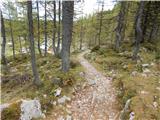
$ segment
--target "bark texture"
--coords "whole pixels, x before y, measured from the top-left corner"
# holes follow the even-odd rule
[[[60,53],[60,49],[61,37],[60,39],[61,35],[61,2],[59,0],[59,11],[58,9],[59,13],[58,17],[59,15],[58,28],[58,41],[56,50],[56,54],[58,57]]]
[[[63,1],[62,4],[62,70],[63,72],[67,72],[69,71],[70,63],[70,47],[72,39],[72,35],[73,23],[74,5],[74,1]]]
[[[125,19],[125,14],[126,10],[125,7],[126,9],[126,4],[128,4],[124,1],[121,1],[121,6],[120,11],[118,17],[118,22],[116,30],[116,36],[115,45],[115,49],[118,53],[121,45],[121,43],[124,38],[124,34],[125,24],[124,25]]]
[[[6,58],[5,55],[6,41],[5,27],[4,23],[4,19],[2,13],[2,11],[0,11],[1,13],[1,34],[2,38],[1,51],[1,63],[5,65],[7,64]]]
[[[35,85],[39,86],[41,83],[37,69],[36,62],[35,51],[34,46],[33,27],[32,11],[32,1],[27,1],[27,6],[28,10],[27,8],[28,19],[29,31],[29,37],[30,45],[31,59],[32,70],[33,72],[34,81],[33,81]]]
[[[135,61],[138,57],[138,54],[140,46],[140,41],[141,41],[143,36],[141,35],[143,35],[142,32],[142,28],[141,24],[142,22],[142,18],[144,7],[144,1],[141,1],[139,5],[139,7],[137,13],[135,25],[135,40],[133,54],[133,58]]]
[[[45,55],[44,53],[45,57],[47,53],[47,12],[46,8],[47,4],[46,0],[45,1],[45,19],[44,26],[45,34],[44,32],[45,36]]]
[[[12,47],[13,57],[15,60],[15,48],[14,44],[15,46],[14,41],[13,32],[12,25],[11,16],[9,11],[9,20],[10,18],[9,23],[10,27],[10,31],[11,35],[10,33],[11,37]]]
[[[39,5],[38,0],[36,1],[37,11],[37,27],[38,31],[37,29],[38,35],[38,49],[40,56],[41,54],[40,41],[40,28],[39,15]]]
[[[53,1],[53,5],[54,7],[53,11],[54,15],[53,22],[53,33],[52,42],[53,52],[56,53],[55,41],[56,33],[56,1]]]

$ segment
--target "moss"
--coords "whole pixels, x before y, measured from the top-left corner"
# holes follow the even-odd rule
[[[1,114],[1,119],[4,120],[18,120],[20,117],[21,109],[20,111],[20,106],[21,102],[17,102],[19,103],[14,103],[7,108],[4,109]]]

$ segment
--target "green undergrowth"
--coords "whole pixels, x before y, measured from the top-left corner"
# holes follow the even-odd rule
[[[158,59],[156,59],[154,50],[148,49],[148,47],[141,47],[139,55],[141,60],[135,61],[132,60],[132,53],[131,49],[126,49],[129,48],[129,45],[125,45],[124,44],[125,48],[122,52],[117,53],[112,49],[104,48],[95,49],[90,53],[86,54],[85,56],[96,68],[104,73],[104,75],[109,76],[113,79],[113,84],[117,90],[117,100],[118,100],[120,104],[119,109],[123,109],[127,100],[131,98],[130,111],[129,109],[130,113],[131,111],[135,113],[135,120],[156,120],[160,119],[160,67],[160,63]],[[150,70],[149,71],[148,73],[144,73],[145,68],[146,69]],[[143,67],[143,64],[149,64],[147,67]],[[129,115],[129,113],[127,117],[126,119],[128,119]],[[148,46],[150,45],[145,45]],[[153,105],[156,104],[158,105]]]
[[[48,55],[46,57],[38,55],[36,57],[38,70],[42,84],[40,87],[36,87],[33,83],[32,68],[31,70],[30,58],[27,54],[23,54],[23,56],[19,55],[17,55],[15,60],[13,60],[12,56],[7,58],[8,65],[7,66],[7,71],[2,69],[1,77],[2,77],[1,98],[1,103],[10,103],[16,101],[20,99],[32,99],[36,98],[40,99],[42,110],[49,112],[52,107],[53,110],[53,104],[51,103],[64,95],[72,97],[73,86],[74,86],[79,83],[84,81],[84,78],[81,77],[79,73],[83,71],[83,69],[79,63],[75,58],[76,58],[76,54],[74,54],[71,58],[71,67],[69,72],[65,73],[61,72],[61,60],[57,58],[50,54],[46,54]],[[58,97],[54,97],[55,89],[59,88],[60,86],[62,89],[61,95]],[[53,79],[55,78],[60,78],[62,82],[62,84],[61,85],[57,85],[53,84]],[[7,110],[4,114],[2,112],[3,116],[8,117],[5,119],[9,119],[14,113],[11,112]]]

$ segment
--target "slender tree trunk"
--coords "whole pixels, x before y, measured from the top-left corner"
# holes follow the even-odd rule
[[[36,1],[37,9],[37,19],[38,27],[37,25],[38,29],[38,49],[40,56],[41,54],[40,41],[40,28],[39,15],[39,5],[38,0]]]
[[[1,52],[1,59],[2,59],[1,63],[5,65],[7,65],[7,63],[5,55],[6,41],[5,27],[4,20],[2,13],[2,11],[0,11],[1,13],[1,35],[3,39],[2,38]]]
[[[149,14],[148,13],[150,10],[150,6],[151,2],[148,2],[147,5],[146,11],[144,11],[144,20],[143,24],[142,29],[143,34],[142,41],[139,42],[143,43],[144,42],[147,29],[148,24],[148,20]]]
[[[78,49],[82,50],[82,45],[83,35],[83,31],[82,33],[83,29],[83,19],[82,17],[81,24],[80,37],[80,48]],[[83,15],[83,14],[82,13],[82,15]]]
[[[102,4],[102,9],[100,15],[100,23],[99,27],[98,40],[98,44],[100,47],[101,41],[101,34],[102,24],[103,14],[104,4],[104,0]]]
[[[121,7],[118,17],[118,22],[116,30],[116,36],[115,45],[115,49],[118,53],[121,45],[121,43],[124,38],[124,34],[125,30],[124,32],[125,27],[124,29],[125,25],[124,24],[125,12],[126,8],[125,10],[126,4],[126,2],[125,1],[121,1]]]
[[[62,70],[63,72],[67,72],[69,71],[70,63],[70,47],[72,39],[73,22],[74,6],[74,1],[63,1],[62,4],[62,37],[63,35],[62,40]]]
[[[54,54],[56,54],[55,40],[56,34],[56,1],[53,1],[54,8],[53,13],[54,13],[53,26],[53,32],[52,45]]]
[[[19,39],[20,49],[20,53],[22,56],[22,45],[21,40],[19,35]]]
[[[137,55],[139,51],[140,46],[140,42],[142,39],[142,27],[141,29],[142,25],[141,27],[142,19],[143,12],[144,6],[144,1],[141,1],[139,7],[138,11],[137,12],[136,22],[134,23],[136,23],[135,26],[136,24],[135,29],[135,40],[133,54],[133,59],[136,60],[137,60],[138,56]]]
[[[15,48],[14,43],[13,32],[12,27],[11,16],[9,12],[9,17],[10,21],[9,19],[10,30],[11,34],[10,33],[11,37],[12,47],[13,57],[15,60]]]
[[[32,10],[32,1],[27,1],[27,6],[28,10],[27,8],[28,18],[29,32],[29,38],[30,44],[31,58],[32,69],[33,73],[34,81],[33,81],[35,85],[39,86],[40,84],[41,86],[41,81],[39,77],[38,70],[37,72],[36,59],[35,54],[34,43],[33,26]]]
[[[24,35],[25,47],[26,52],[28,52],[27,43],[27,39],[26,35]]]
[[[156,35],[156,33],[158,30],[158,23],[159,11],[157,10],[155,10],[153,19],[153,23],[151,29],[148,40],[149,42],[153,42],[154,39]],[[155,9],[156,9],[156,8],[155,7]],[[158,8],[157,7],[157,9],[158,9]]]
[[[45,21],[44,25],[45,33],[45,57],[47,53],[47,13],[46,8],[47,4],[46,0],[45,1]]]
[[[61,35],[60,37],[61,31],[61,4],[60,0],[59,1],[59,16],[58,29],[58,41],[56,51],[57,56],[59,56],[60,52],[60,45],[61,37],[60,39]]]

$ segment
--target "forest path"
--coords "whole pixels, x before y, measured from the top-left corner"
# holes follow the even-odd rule
[[[111,78],[107,77],[106,77],[100,72],[91,64],[84,58],[85,51],[78,56],[78,60],[85,70],[85,78],[87,79],[87,83],[90,85],[88,87],[78,92],[73,99],[70,104],[70,109],[72,113],[73,120],[117,120],[119,115],[119,112],[116,107],[117,105],[116,97],[115,93],[115,89],[112,87],[112,83]]]

